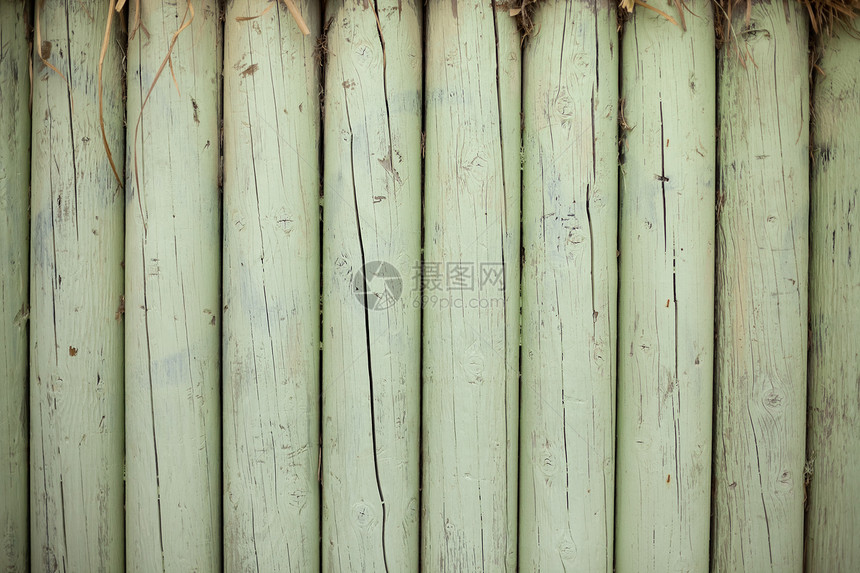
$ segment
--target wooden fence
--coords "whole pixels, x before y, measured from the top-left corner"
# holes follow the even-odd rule
[[[85,0],[0,1],[0,571],[68,572],[363,571],[851,571],[860,569],[860,244],[860,33],[804,3],[621,2],[570,0],[507,3],[430,0],[188,0],[172,3]]]

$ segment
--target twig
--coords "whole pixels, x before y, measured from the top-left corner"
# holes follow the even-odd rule
[[[302,34],[306,36],[310,34],[310,31],[304,20],[301,15],[300,11],[298,9],[295,5],[293,0],[282,0],[293,17],[300,29]]]

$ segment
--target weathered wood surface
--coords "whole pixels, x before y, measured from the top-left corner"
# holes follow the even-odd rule
[[[22,0],[0,0],[0,145],[0,460],[0,553],[0,571],[25,571],[29,569],[28,550],[28,412],[27,404],[28,352],[27,326],[29,271],[28,261],[29,249],[30,121],[29,98],[30,94],[28,38],[29,16],[29,3]]]
[[[52,70],[34,54],[31,197],[30,493],[31,561],[33,571],[121,571],[124,558],[123,509],[123,328],[122,322],[124,201],[122,189],[106,157],[99,120],[99,57],[109,9],[108,2],[88,0],[81,2],[45,2],[41,9],[40,26],[42,55],[58,70]],[[104,130],[118,166],[123,166],[124,113],[119,25],[113,27],[102,73]]]
[[[141,1],[141,21],[144,26],[129,42],[128,63],[127,214],[126,263],[127,570],[131,572],[156,570],[213,572],[221,569],[221,406],[220,397],[221,247],[219,191],[219,99],[221,80],[221,23],[217,1],[204,0],[193,2],[194,16],[189,27],[180,33],[172,53],[172,70],[165,65],[141,115],[141,108],[177,30],[192,17],[187,3],[165,4]]]
[[[684,29],[656,13],[638,8],[625,26],[622,45],[621,92],[624,103],[621,148],[618,378],[616,571],[708,571],[711,479],[716,161],[716,85],[714,25],[709,1],[690,2]]]
[[[860,380],[860,279],[860,221],[858,201],[860,197],[860,148],[857,143],[860,130],[860,41],[855,30],[837,29],[834,38],[821,38],[819,66],[813,97],[811,207],[810,298],[809,422],[808,454],[813,473],[808,492],[808,507],[806,517],[806,569],[811,573],[857,570],[860,565],[860,514],[857,501],[860,497],[860,400],[857,393]]]
[[[522,368],[519,534],[519,567],[521,571],[612,571],[615,467],[615,399],[618,178],[618,47],[615,3],[603,2],[594,5],[580,0],[553,0],[540,5],[534,15],[535,35],[527,39],[524,58],[523,102],[524,118]]]
[[[316,2],[308,0],[298,6],[313,35],[303,36],[284,6],[276,6],[255,20],[240,20],[263,12],[269,4],[260,0],[236,0],[227,4],[225,19],[224,115],[223,388],[224,500],[224,571],[313,571],[319,564],[319,305],[319,70],[314,51],[320,28],[320,10]]]
[[[427,295],[423,311],[422,567],[435,571],[515,570],[517,558],[518,389],[520,213],[520,36],[507,10],[490,2],[433,2],[427,5],[426,62],[426,124],[424,284]]]
[[[418,570],[420,411],[420,301],[410,279],[421,257],[421,133],[422,87],[421,2],[342,0],[328,2],[326,94],[324,126],[323,293],[323,474],[323,571],[378,571],[405,572]]]
[[[742,12],[735,15],[733,39],[721,48],[719,90],[719,153],[721,182],[718,193],[717,256],[717,338],[715,384],[714,494],[712,541],[713,571],[800,571],[802,567],[806,399],[809,168],[807,18],[802,7],[793,2],[752,4],[749,27]]]

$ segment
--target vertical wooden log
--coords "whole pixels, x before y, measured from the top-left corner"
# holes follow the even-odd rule
[[[493,2],[430,2],[427,7],[425,229],[423,273],[424,299],[422,565],[434,571],[515,570],[517,558],[518,377],[520,253],[520,36],[507,10]]]
[[[528,38],[524,59],[523,299],[522,382],[520,478],[519,559],[520,571],[612,571],[613,553],[615,394],[615,346],[617,271],[617,210],[618,56],[615,3],[576,0],[551,0],[540,5],[534,15],[535,36]]]
[[[421,1],[340,0],[328,3],[327,19],[333,23],[328,31],[325,116],[323,258],[323,571],[418,571],[418,513],[420,406],[420,301],[403,287],[421,258],[421,128],[422,90]]]
[[[225,20],[224,93],[224,311],[223,339],[224,541],[226,572],[314,571],[319,565],[319,292],[319,70],[314,51],[320,28],[320,10],[317,2],[306,0],[298,6],[313,35],[303,36],[284,6],[274,6],[256,20],[240,20],[266,11],[267,3],[260,0],[235,0],[228,3]]]
[[[202,0],[191,3],[165,4],[141,1],[141,26],[128,45],[128,135],[126,268],[127,570],[131,572],[159,570],[213,572],[221,569],[221,527],[220,288],[219,115],[221,28],[219,9],[216,0]],[[170,68],[156,78],[175,36]]]
[[[714,25],[711,2],[695,0],[684,18],[686,29],[649,10],[637,9],[625,28],[622,45],[621,91],[623,100],[620,243],[617,463],[616,571],[709,571],[713,367],[716,143],[716,85]]]
[[[712,555],[714,571],[800,571],[802,567],[806,399],[808,235],[809,180],[807,16],[796,2],[753,3],[748,26],[743,11],[735,12],[732,35],[721,50],[719,83],[719,148],[720,178],[717,232],[717,327]]]
[[[841,28],[831,37],[821,37],[821,57],[818,64],[823,73],[818,75],[813,97],[813,157],[811,197],[810,312],[811,341],[809,367],[809,455],[814,471],[809,490],[806,532],[806,567],[811,573],[854,570],[860,566],[860,515],[857,510],[860,482],[860,403],[857,396],[860,379],[860,351],[857,342],[860,337],[860,231],[859,205],[860,191],[860,149],[856,144],[860,126],[860,43],[855,30]]]
[[[30,506],[32,571],[118,571],[123,565],[123,331],[121,314],[123,283],[123,193],[105,153],[99,121],[99,54],[104,37],[109,3],[89,0],[82,2],[44,2],[39,19],[42,56],[56,67],[54,71],[33,54],[33,136],[31,218],[30,427]],[[122,54],[116,33],[111,31],[102,76],[104,130],[116,164],[122,167],[124,138],[122,84]]]
[[[90,0],[79,2],[44,2],[39,20],[42,45],[34,55],[31,224],[31,281],[30,410],[31,414],[30,485],[31,555],[32,571],[121,571],[124,560],[123,509],[123,331],[122,323],[124,202],[122,189],[113,172],[102,142],[99,103],[99,56],[110,8],[109,2]],[[104,131],[117,166],[123,166],[124,122],[121,51],[118,45],[120,25],[114,20],[101,78]],[[37,55],[39,49],[56,71],[44,64]]]
[[[27,331],[29,268],[28,263],[29,237],[30,120],[29,99],[30,90],[28,41],[29,5],[23,0],[0,0],[0,96],[0,460],[0,535],[0,571],[29,571],[28,550],[28,433],[27,383],[28,375]]]

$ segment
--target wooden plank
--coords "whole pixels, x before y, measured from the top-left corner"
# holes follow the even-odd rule
[[[520,37],[507,9],[490,2],[452,2],[430,2],[427,7],[425,217],[423,343],[423,453],[422,567],[435,571],[515,570],[516,566],[518,434],[518,389],[520,213]]]
[[[734,15],[732,39],[721,48],[719,91],[719,141],[720,185],[718,193],[717,316],[714,470],[714,505],[712,555],[714,571],[798,571],[802,570],[806,397],[809,169],[808,138],[809,109],[807,18],[803,8],[795,3],[753,3],[748,27],[742,10]]]
[[[554,0],[540,4],[534,15],[535,36],[528,38],[524,56],[523,104],[524,116],[522,372],[519,546],[521,571],[612,571],[615,470],[615,399],[618,179],[617,156],[618,112],[618,47],[615,3],[592,3],[579,0]]]
[[[314,52],[320,28],[320,10],[316,2],[306,0],[297,6],[314,34],[304,37],[286,9],[260,0],[236,0],[227,4],[225,21],[224,92],[224,274],[223,335],[224,551],[225,571],[314,571],[319,565],[319,489],[317,472],[319,459],[319,143],[320,137],[319,70]],[[254,21],[240,19],[267,11]]]
[[[30,24],[28,3],[22,0],[0,1],[0,44],[3,54],[0,60],[0,460],[0,493],[0,548],[0,571],[28,571],[28,410],[27,406],[28,348],[27,330],[29,270],[28,263],[29,246],[30,120],[29,42],[28,31]]]
[[[121,570],[124,559],[123,507],[123,329],[121,312],[123,288],[123,193],[109,163],[102,141],[99,104],[99,56],[110,6],[107,2],[91,0],[67,3],[45,2],[38,21],[43,56],[56,70],[49,68],[34,54],[31,209],[30,479],[31,556],[32,571],[82,570],[91,571]],[[123,166],[124,113],[119,25],[114,25],[104,62],[102,77],[104,130],[117,166]]]
[[[709,558],[714,330],[714,287],[716,164],[716,52],[711,2],[690,2],[684,28],[651,10],[636,9],[623,34],[621,84],[623,102],[619,290],[618,329],[619,333],[617,456],[616,571],[709,571]],[[680,22],[677,12],[669,11]]]
[[[221,245],[219,188],[219,111],[221,68],[220,12],[216,0],[200,0],[190,4],[141,2],[141,27],[128,44],[128,144],[126,266],[127,570],[131,572],[159,570],[213,572],[221,569],[221,490],[220,317]],[[165,66],[142,111],[142,105],[175,38],[170,67]]]
[[[857,510],[860,487],[860,410],[858,400],[858,384],[860,380],[860,353],[857,342],[860,336],[860,266],[856,258],[860,253],[860,219],[857,214],[860,191],[860,152],[856,142],[860,128],[860,41],[855,30],[837,29],[834,37],[821,37],[819,67],[813,95],[814,123],[812,127],[813,154],[811,188],[810,316],[811,338],[809,369],[809,461],[814,470],[808,493],[806,536],[806,568],[810,573],[854,570],[860,562],[860,515]]]
[[[409,291],[409,279],[421,257],[421,214],[422,2],[339,0],[327,4],[327,53],[324,151],[323,292],[323,562],[323,571],[418,571],[420,413],[420,301],[416,290]]]

